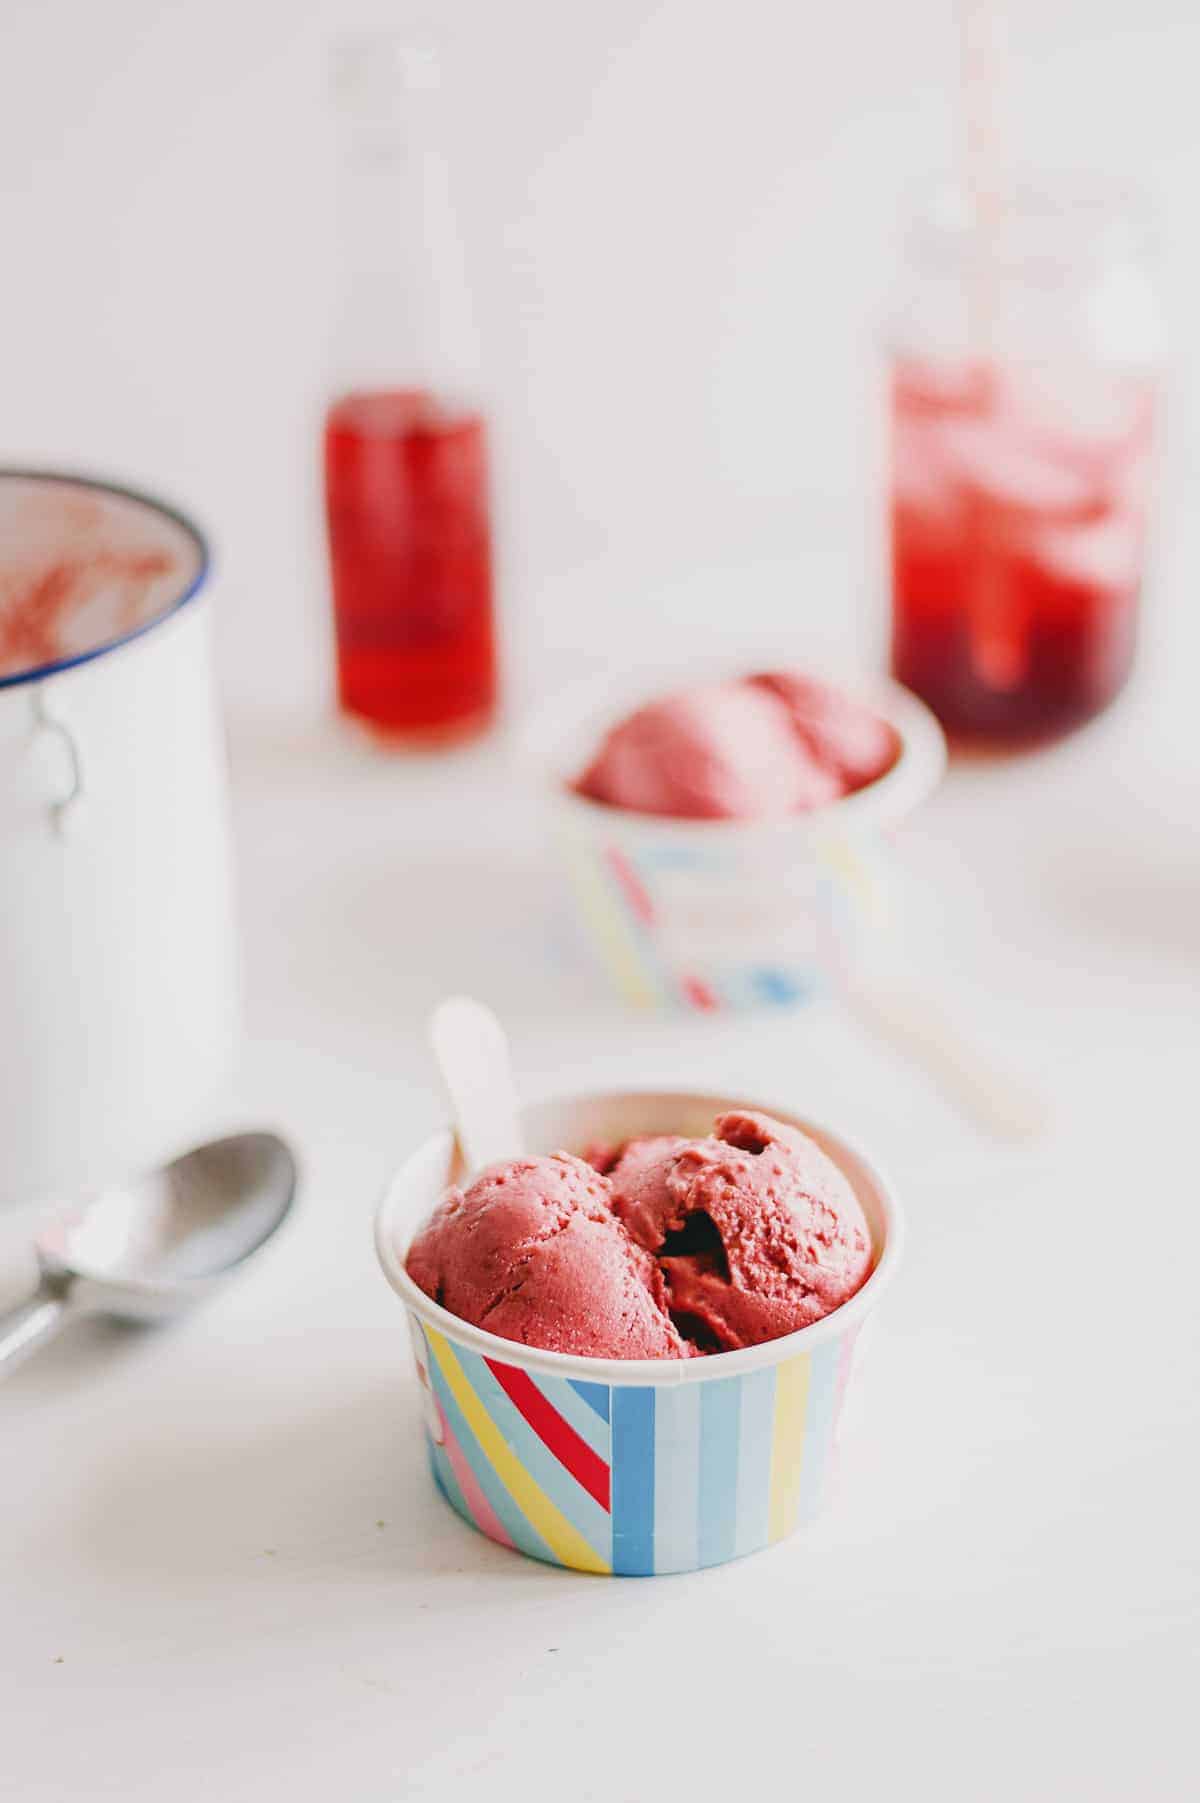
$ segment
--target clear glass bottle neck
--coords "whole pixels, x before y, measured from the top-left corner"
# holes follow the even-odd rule
[[[480,385],[480,360],[477,330],[467,278],[464,247],[453,203],[448,162],[441,143],[437,94],[415,94],[403,117],[379,117],[344,109],[338,121],[337,242],[341,279],[334,334],[331,377],[339,392],[400,388],[426,390],[456,402],[476,402]]]

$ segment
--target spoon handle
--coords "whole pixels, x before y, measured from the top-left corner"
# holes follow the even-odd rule
[[[1011,1072],[994,1065],[987,1053],[975,1046],[926,995],[893,986],[855,984],[847,996],[851,1011],[865,1026],[904,1057],[911,1058],[974,1123],[997,1138],[1017,1141],[1037,1138],[1047,1127],[1050,1110],[1042,1097]]]
[[[452,1105],[459,1145],[469,1173],[491,1162],[520,1155],[522,1148],[518,1103],[507,1038],[496,1015],[482,1003],[462,996],[445,999],[434,1012],[429,1029],[435,1057]]]
[[[36,1291],[28,1298],[0,1316],[0,1376],[6,1375],[38,1347],[54,1335],[65,1321],[68,1310],[64,1300],[43,1288]]]

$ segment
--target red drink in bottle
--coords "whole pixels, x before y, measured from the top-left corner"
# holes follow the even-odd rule
[[[397,745],[449,742],[474,735],[494,719],[497,691],[488,447],[476,335],[443,138],[439,61],[433,50],[385,35],[346,39],[337,49],[333,68],[340,126],[341,303],[336,332],[332,398],[324,422],[324,479],[337,649],[338,696],[342,709]]]
[[[330,407],[325,428],[325,482],[337,641],[338,689],[341,706],[385,734],[434,741],[466,736],[488,725],[495,709],[496,681],[486,435],[481,416],[444,405],[427,392],[400,389],[349,393]]]

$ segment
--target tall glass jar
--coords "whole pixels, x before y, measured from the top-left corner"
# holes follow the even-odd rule
[[[333,72],[340,141],[341,302],[335,332],[333,392],[324,427],[325,486],[341,708],[392,742],[417,745],[463,739],[487,727],[495,712],[497,683],[487,438],[474,325],[443,146],[439,65],[434,54],[385,35],[341,42],[335,49]]]
[[[1004,741],[1058,735],[1100,712],[1124,686],[1133,661],[1163,357],[1163,327],[1149,267],[1146,231],[1128,202],[1093,185],[1014,189],[984,246],[948,197],[915,222],[910,234],[890,342],[891,438],[892,671],[930,705],[953,734]]]

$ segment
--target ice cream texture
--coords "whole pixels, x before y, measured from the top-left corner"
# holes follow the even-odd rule
[[[841,786],[841,793],[852,792],[878,778],[894,764],[899,748],[895,729],[860,701],[799,671],[765,672],[750,679],[758,688],[777,697],[785,705],[792,727],[814,761],[826,772],[832,772]]]
[[[712,1136],[704,1140],[650,1139],[630,1143],[610,1171],[613,1210],[638,1245],[653,1251],[666,1285],[672,1321],[691,1343],[706,1351],[739,1350],[813,1324],[851,1297],[867,1278],[872,1260],[869,1230],[853,1187],[831,1159],[805,1134],[758,1113],[735,1112],[719,1117]]]
[[[515,1159],[485,1168],[465,1190],[452,1187],[412,1243],[406,1260],[409,1275],[426,1294],[462,1319],[506,1338],[549,1350],[603,1358],[681,1358],[753,1346],[815,1323],[854,1295],[870,1273],[873,1252],[866,1219],[848,1178],[807,1134],[760,1113],[738,1110],[720,1116],[708,1137],[652,1136],[589,1151],[590,1163],[566,1153]]]
[[[882,775],[896,760],[900,745],[894,729],[862,703],[798,670],[780,670],[694,687],[654,699],[612,726],[574,786],[586,798],[637,812],[691,819],[772,819],[807,812],[832,802]]]
[[[624,1230],[612,1211],[608,1180],[583,1161],[564,1153],[546,1157],[520,1158],[486,1167],[465,1191],[452,1187],[408,1252],[407,1271],[420,1288],[456,1316],[505,1338],[561,1352],[616,1358],[683,1357],[688,1349],[669,1318],[663,1280],[651,1257]]]

